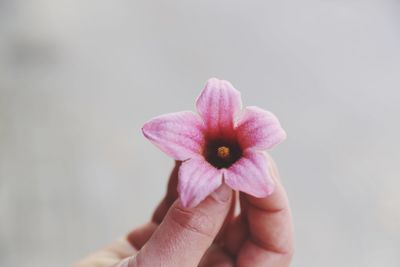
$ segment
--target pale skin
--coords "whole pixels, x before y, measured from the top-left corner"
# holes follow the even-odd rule
[[[268,166],[275,182],[275,190],[271,195],[265,198],[256,198],[246,194],[234,192],[224,184],[195,208],[185,208],[180,204],[176,190],[177,184],[177,174],[180,162],[177,162],[170,176],[166,195],[155,210],[150,222],[133,230],[125,237],[90,255],[78,263],[73,267],[154,267],[158,266],[167,267],[235,267],[286,267],[290,265],[294,248],[292,220],[287,195],[280,181],[278,172],[274,161],[269,157]],[[240,202],[240,213],[235,215],[235,205]]]

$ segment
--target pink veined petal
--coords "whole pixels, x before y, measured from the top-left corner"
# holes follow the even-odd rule
[[[156,117],[145,124],[142,129],[143,134],[154,144],[167,154],[176,160],[185,160],[201,153],[204,142],[204,124],[198,115],[190,111],[185,111],[183,112],[172,113]]]
[[[197,157],[188,160],[182,163],[179,170],[178,179],[178,190],[180,197],[182,203],[184,207],[195,207],[210,194],[218,188],[222,183],[222,170],[219,170],[210,165],[210,164],[201,157]]]
[[[275,115],[270,112],[257,107],[252,106],[250,107],[246,107],[242,115],[239,119],[235,128],[238,140],[241,145],[243,149],[252,148],[263,150],[269,149],[281,142],[286,138],[286,133],[282,128],[279,121]]]
[[[196,108],[206,124],[207,130],[210,134],[215,135],[232,132],[234,121],[234,117],[240,112],[242,105],[240,92],[235,89],[230,82],[214,78],[210,78],[196,101]]]
[[[273,192],[274,187],[274,183],[268,170],[267,165],[267,160],[265,155],[262,152],[246,150],[242,158],[240,159],[229,168],[225,172],[224,177],[225,183],[233,189],[239,191],[241,191],[256,197],[265,197],[269,195]]]

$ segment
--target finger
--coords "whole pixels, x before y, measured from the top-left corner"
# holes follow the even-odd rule
[[[166,214],[171,206],[178,197],[177,189],[178,175],[179,168],[181,164],[181,162],[180,161],[176,161],[173,169],[170,175],[169,181],[167,186],[167,190],[166,194],[162,200],[159,204],[154,213],[152,219],[152,221],[158,224],[160,224]]]
[[[199,267],[234,267],[234,261],[232,257],[223,250],[220,246],[216,245],[212,245],[207,251],[205,255],[203,257],[199,265]]]
[[[221,228],[217,235],[217,236],[214,241],[214,243],[219,243],[217,244],[223,245],[224,241],[225,234],[231,222],[234,218],[235,216],[236,202],[237,196],[237,192],[233,192],[231,200],[231,205],[227,215]]]
[[[221,227],[229,211],[231,204],[232,190],[225,185],[223,185],[196,207],[192,208],[184,208],[178,200],[171,207],[163,221],[143,248],[139,252],[129,263],[128,267],[145,266],[197,266],[203,255],[210,246]]]
[[[247,218],[247,208],[248,204],[244,194],[239,194],[240,210],[240,214],[233,219],[229,224],[225,233],[224,238],[224,247],[230,255],[237,255],[244,243],[247,239],[249,235],[248,225]]]
[[[223,245],[225,250],[231,255],[233,256],[237,255],[242,246],[246,240],[248,236],[248,229],[246,219],[241,215],[239,215],[232,220],[227,227],[226,231],[224,234],[224,241]]]
[[[154,232],[158,226],[157,224],[153,222],[149,222],[135,229],[127,235],[127,239],[133,247],[135,247],[138,251],[145,244]]]
[[[170,175],[166,194],[158,206],[156,210],[153,215],[152,221],[134,230],[130,233],[127,236],[128,241],[138,250],[146,243],[156,229],[158,225],[163,219],[168,210],[174,201],[177,199],[178,195],[176,188],[177,188],[177,184],[178,172],[181,162],[176,161],[175,165]],[[231,203],[230,209],[223,226],[217,236],[216,240],[220,240],[222,236],[225,229],[234,216],[235,208],[235,197],[233,197]]]
[[[271,158],[268,159],[269,168],[275,182],[275,190],[269,197],[263,198],[256,198],[244,193],[244,199],[248,225],[249,229],[250,240],[245,243],[241,249],[238,261],[245,266],[288,266],[292,257],[294,245],[293,242],[293,230],[288,198],[284,188],[278,178],[278,172],[275,164]]]

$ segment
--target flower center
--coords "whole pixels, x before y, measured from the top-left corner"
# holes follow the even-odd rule
[[[226,159],[229,158],[230,154],[230,150],[229,147],[223,146],[222,146],[218,148],[217,153],[218,157],[222,159]]]
[[[213,138],[207,140],[204,148],[203,155],[206,160],[212,165],[218,169],[228,168],[238,160],[242,155],[242,150],[240,146],[236,140],[229,139],[227,140],[220,138],[215,139]]]

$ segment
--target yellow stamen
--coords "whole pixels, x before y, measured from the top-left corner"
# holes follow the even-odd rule
[[[222,146],[218,148],[217,153],[218,157],[222,159],[226,159],[229,158],[230,154],[230,149],[228,147]]]

